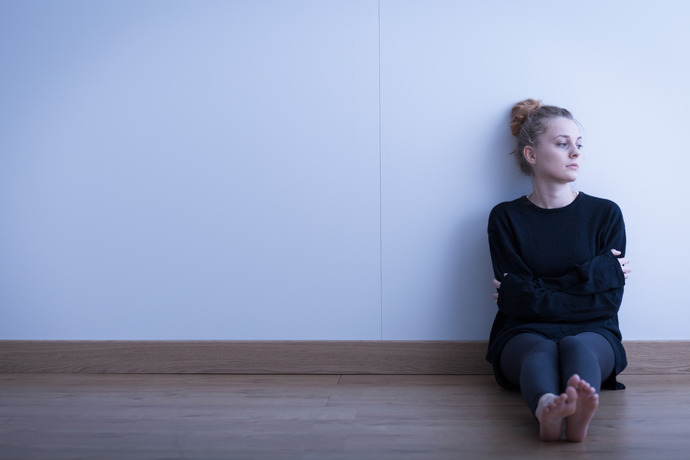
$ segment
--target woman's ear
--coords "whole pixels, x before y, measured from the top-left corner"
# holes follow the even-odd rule
[[[525,146],[522,153],[527,162],[532,165],[536,164],[536,160],[535,149],[531,146]]]

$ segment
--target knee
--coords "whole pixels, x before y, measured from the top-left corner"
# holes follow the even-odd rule
[[[578,337],[574,336],[567,336],[563,338],[562,338],[558,344],[559,348],[578,347],[582,345],[582,343]]]
[[[558,344],[554,342],[550,341],[546,341],[533,348],[526,356],[525,361],[531,361],[539,363],[547,362],[552,361],[557,362],[559,353]]]
[[[562,356],[572,356],[573,354],[577,354],[586,353],[591,354],[590,350],[584,342],[575,336],[567,336],[562,339],[558,344],[559,354]]]

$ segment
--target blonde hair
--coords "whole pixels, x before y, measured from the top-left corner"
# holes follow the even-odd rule
[[[510,128],[513,135],[516,139],[516,147],[511,153],[515,158],[518,165],[522,173],[528,175],[532,174],[531,166],[523,156],[523,151],[526,146],[538,146],[542,135],[548,127],[549,121],[555,118],[566,118],[574,121],[572,114],[567,109],[549,105],[544,105],[541,100],[530,99],[526,99],[515,104],[511,110],[511,117]]]

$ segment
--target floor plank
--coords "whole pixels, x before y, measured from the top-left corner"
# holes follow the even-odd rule
[[[518,394],[499,389],[490,376],[356,375],[226,375],[0,374],[0,459],[239,459],[460,458],[605,458],[648,459],[685,458],[690,436],[687,420],[690,404],[690,375],[625,376],[625,391],[602,393],[600,407],[585,443],[544,443],[538,440],[536,424]]]

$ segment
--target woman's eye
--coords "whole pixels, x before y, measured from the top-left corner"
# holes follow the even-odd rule
[[[582,144],[578,144],[577,147],[578,150],[582,150],[584,146]]]
[[[567,148],[568,145],[565,143],[560,143],[557,145],[561,148]]]

